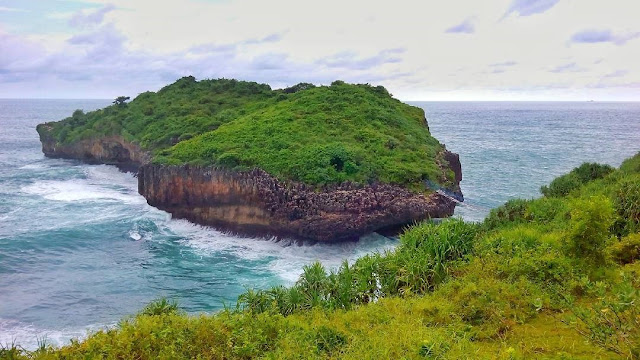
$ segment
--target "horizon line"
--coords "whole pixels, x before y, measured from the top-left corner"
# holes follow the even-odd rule
[[[456,99],[446,100],[441,99],[433,100],[424,99],[420,100],[408,100],[395,98],[403,102],[532,102],[543,102],[566,103],[580,103],[584,102],[607,103],[633,103],[640,102],[640,100],[590,100],[545,100],[511,100],[489,99],[484,99],[454,100]],[[113,98],[55,98],[35,97],[31,98],[27,97],[21,98],[8,98],[0,97],[0,100],[107,100],[111,101]]]

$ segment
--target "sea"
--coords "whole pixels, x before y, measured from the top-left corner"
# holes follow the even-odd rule
[[[312,244],[239,237],[171,218],[169,214],[149,206],[137,192],[137,180],[132,174],[121,172],[112,166],[84,164],[73,160],[49,159],[43,156],[35,128],[38,123],[66,118],[76,109],[93,110],[108,105],[110,100],[20,100],[0,99],[0,346],[14,343],[30,350],[43,341],[53,345],[63,345],[73,338],[83,338],[90,332],[116,325],[121,320],[139,311],[149,302],[160,297],[174,298],[187,313],[212,312],[235,305],[236,297],[248,288],[263,288],[294,283],[305,265],[319,260],[329,269],[337,267],[344,259],[352,261],[365,254],[394,248],[399,240],[375,234],[365,236],[357,242],[334,245]],[[493,209],[511,198],[538,198],[540,186],[586,161],[617,165],[640,150],[640,103],[562,102],[412,102],[425,110],[431,133],[452,151],[460,155],[463,173],[462,190],[466,201],[457,207],[455,214],[469,221],[480,221]]]

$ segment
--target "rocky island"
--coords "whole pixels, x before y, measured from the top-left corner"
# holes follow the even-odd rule
[[[369,232],[398,229],[407,224],[431,217],[451,216],[457,200],[462,200],[459,184],[462,178],[459,158],[431,136],[423,110],[403,103],[392,97],[383,86],[354,85],[335,80],[330,86],[316,86],[305,83],[281,90],[272,90],[269,85],[225,79],[196,81],[194,77],[186,77],[156,92],[144,92],[127,104],[122,97],[109,107],[87,113],[77,109],[70,118],[37,126],[44,154],[49,157],[76,159],[91,163],[116,165],[124,170],[137,172],[139,191],[150,205],[169,212],[175,217],[241,234],[331,242],[351,240]]]

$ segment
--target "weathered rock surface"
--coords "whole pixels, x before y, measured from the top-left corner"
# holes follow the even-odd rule
[[[452,215],[456,202],[437,193],[427,195],[417,194],[398,186],[385,184],[361,185],[348,183],[317,189],[296,183],[284,183],[263,171],[258,169],[246,172],[233,172],[223,169],[182,166],[167,166],[145,165],[139,171],[139,191],[147,200],[150,205],[169,212],[179,218],[184,218],[199,224],[209,225],[239,233],[253,235],[269,235],[327,242],[354,240],[360,236],[381,229],[399,226],[429,217],[443,217]]]
[[[354,240],[360,236],[374,231],[395,228],[430,217],[444,217],[452,215],[456,202],[449,197],[436,192],[428,195],[416,193],[397,185],[381,184],[362,185],[347,183],[317,189],[298,183],[281,181],[259,169],[243,172],[239,172],[210,167],[166,166],[150,164],[150,155],[135,144],[128,142],[121,137],[115,136],[92,140],[84,140],[71,145],[59,145],[48,134],[45,128],[39,128],[43,151],[47,157],[78,159],[90,163],[113,164],[125,170],[138,172],[138,188],[149,204],[170,213],[175,217],[245,235],[272,236],[327,242]],[[446,151],[444,157],[447,166],[455,172],[456,185],[450,190],[461,197],[458,184],[462,177],[458,155]]]
[[[114,165],[125,171],[137,172],[139,166],[149,162],[151,158],[149,154],[141,149],[138,145],[127,141],[121,136],[110,136],[102,138],[82,140],[69,145],[60,145],[55,139],[50,136],[46,124],[40,124],[37,129],[39,134],[42,145],[42,150],[46,157],[57,158],[76,159],[91,164],[103,164]]]

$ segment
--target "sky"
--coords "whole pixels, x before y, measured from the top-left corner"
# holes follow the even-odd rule
[[[147,90],[155,91],[183,76],[193,75],[198,79],[233,78],[270,84],[275,89],[302,82],[328,84],[335,80],[384,86],[400,100],[451,101],[550,101],[640,101],[640,0],[401,0],[389,1],[367,0],[162,0],[0,0],[0,98],[114,98],[121,95],[132,96]]]

